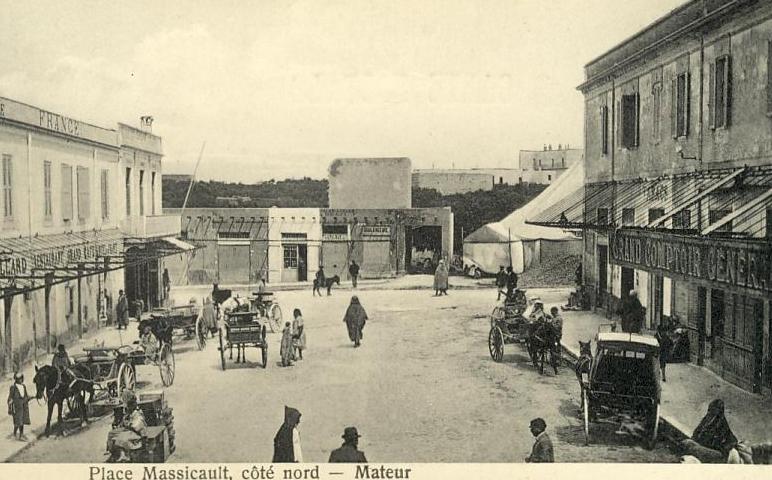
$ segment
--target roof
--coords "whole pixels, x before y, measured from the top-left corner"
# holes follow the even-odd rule
[[[601,332],[603,333],[598,333],[596,343],[607,342],[634,343],[659,348],[659,342],[652,336],[629,333],[617,332]]]

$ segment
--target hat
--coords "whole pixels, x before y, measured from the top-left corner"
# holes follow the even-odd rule
[[[539,417],[539,418],[532,419],[530,423],[530,427],[534,427],[539,428],[542,430],[545,430],[547,425],[546,424],[545,420]]]
[[[18,372],[14,374],[14,379],[19,379],[23,378],[23,373],[19,372]]]
[[[359,438],[362,436],[358,434],[356,427],[346,427],[342,436],[342,438],[347,440],[352,439]]]

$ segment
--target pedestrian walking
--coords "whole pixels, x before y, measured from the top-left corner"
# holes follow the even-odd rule
[[[368,318],[366,313],[357,296],[352,296],[350,304],[348,307],[344,317],[344,322],[347,326],[348,333],[350,340],[354,342],[354,347],[359,347],[363,336],[363,329]]]
[[[293,365],[294,355],[293,347],[292,328],[290,322],[285,322],[285,326],[282,332],[282,336],[280,346],[280,351],[281,363],[283,367],[291,366]]]
[[[506,270],[506,285],[507,293],[506,291],[507,300],[513,298],[514,291],[517,287],[518,283],[518,276],[513,270],[512,266],[508,266]]]
[[[283,423],[277,432],[274,439],[274,446],[273,463],[302,463],[303,459],[298,426],[301,418],[301,414],[297,409],[285,406],[285,414]]]
[[[298,359],[303,360],[303,351],[306,347],[306,335],[304,327],[304,322],[300,308],[294,308],[293,315],[294,318],[292,326],[292,332],[293,346],[297,351]]]
[[[358,434],[356,427],[346,427],[342,436],[344,442],[341,447],[332,451],[329,458],[329,463],[367,463],[364,453],[358,449],[358,439],[362,436]]]
[[[497,297],[497,301],[500,300],[501,295],[506,287],[507,281],[507,273],[504,266],[500,266],[499,272],[497,273],[496,278]]]
[[[359,274],[360,267],[359,266],[354,259],[353,259],[349,268],[349,273],[351,277],[352,281],[352,286],[355,290],[357,287],[357,282]]]
[[[554,455],[553,446],[551,440],[546,432],[546,422],[541,418],[538,418],[531,420],[529,428],[536,440],[532,448],[531,454],[524,459],[528,463],[554,463]]]
[[[171,286],[170,283],[170,278],[169,273],[167,268],[164,268],[162,279],[164,295],[164,300],[168,300]]]
[[[24,426],[30,424],[29,402],[32,398],[28,395],[26,386],[24,384],[24,378],[23,374],[19,372],[14,375],[14,383],[10,388],[9,395],[7,400],[8,408],[8,414],[12,416],[14,429],[13,432],[14,437],[21,441],[27,441],[27,437],[24,434]]]
[[[665,323],[659,323],[655,336],[659,344],[659,363],[663,382],[666,382],[666,365],[670,358],[670,355],[673,348],[673,342],[669,335],[668,330],[664,324]]]
[[[126,329],[127,327],[129,315],[129,309],[128,300],[123,290],[119,290],[119,296],[116,307],[117,325],[117,329]]]
[[[217,319],[217,315],[212,299],[206,296],[201,313],[201,321],[202,327],[208,331],[212,338],[218,330]],[[204,335],[205,335],[205,332],[200,332]]]
[[[725,410],[724,401],[715,398],[709,405],[707,412],[694,431],[691,438],[681,442],[681,446],[687,454],[698,458],[701,463],[726,463],[731,450],[737,446],[738,440],[732,431],[725,416]]]
[[[645,310],[638,298],[637,292],[631,289],[626,299],[623,300],[618,312],[621,317],[621,323],[622,331],[626,333],[640,333],[642,327],[645,314]]]
[[[434,284],[435,296],[439,296],[443,294],[447,296],[448,284],[448,270],[445,264],[444,260],[439,260],[438,266],[435,271],[434,280]]]

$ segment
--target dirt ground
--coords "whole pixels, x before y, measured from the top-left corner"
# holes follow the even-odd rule
[[[246,366],[228,362],[227,370],[222,372],[216,342],[210,341],[205,351],[197,351],[191,340],[176,344],[176,375],[174,385],[164,390],[174,413],[178,447],[170,462],[271,462],[273,438],[282,422],[284,405],[295,407],[302,413],[300,428],[304,461],[325,463],[332,449],[339,447],[344,426],[356,426],[361,434],[360,447],[372,462],[522,462],[534,441],[528,429],[530,419],[540,416],[546,420],[558,462],[672,462],[677,460],[661,442],[653,452],[643,449],[639,441],[615,433],[615,425],[593,425],[593,443],[585,447],[579,416],[578,386],[573,370],[564,366],[556,377],[552,372],[541,375],[528,362],[522,346],[507,346],[503,363],[493,363],[488,352],[489,314],[495,304],[495,290],[452,290],[448,296],[434,298],[429,290],[364,290],[357,293],[369,316],[361,349],[353,349],[342,320],[352,292],[341,288],[330,297],[312,298],[310,291],[280,292],[276,295],[287,321],[294,307],[303,310],[309,344],[303,360],[288,368],[279,366],[279,334],[269,334],[269,364],[265,370],[259,364],[260,350],[250,348]],[[110,418],[102,418],[77,434],[40,440],[13,459],[20,462],[102,462]],[[155,367],[139,367],[140,386],[145,390],[160,389],[160,377]],[[565,302],[565,291],[536,291],[548,306]]]

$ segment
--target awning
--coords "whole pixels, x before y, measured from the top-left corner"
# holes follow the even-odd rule
[[[572,229],[583,228],[584,222],[585,188],[582,186],[571,193],[556,203],[531,218],[527,219],[525,223],[535,225],[549,227],[557,227],[565,229]]]
[[[176,248],[183,252],[194,251],[197,247],[174,237],[166,237],[161,240],[170,244],[171,246]]]

